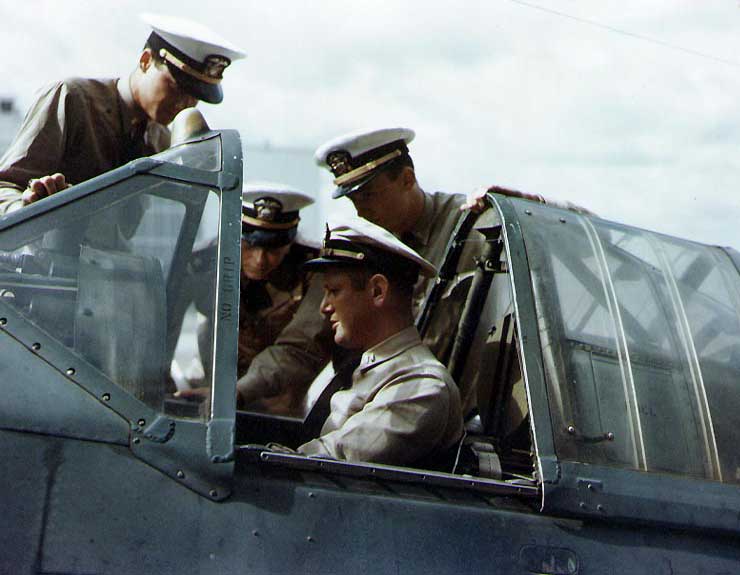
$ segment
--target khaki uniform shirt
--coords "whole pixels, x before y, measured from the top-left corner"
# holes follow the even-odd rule
[[[237,383],[237,388],[248,403],[260,398],[271,398],[290,390],[294,396],[303,396],[313,380],[330,358],[333,340],[333,333],[328,323],[320,311],[320,304],[323,298],[323,287],[320,277],[314,276],[310,281],[306,292],[290,323],[282,330],[274,344],[267,347],[254,357],[247,372]]]
[[[273,344],[279,335],[292,319],[304,300],[312,275],[306,274],[302,267],[305,262],[318,256],[318,251],[293,242],[290,250],[276,270],[271,273],[268,280],[260,282],[250,280],[242,276],[241,281],[238,352],[238,377],[243,376],[247,371],[254,357],[265,348]]]
[[[168,147],[170,142],[168,128],[153,122],[142,124],[139,133],[131,133],[132,114],[127,102],[133,102],[127,80],[105,79],[101,80],[72,78],[44,87],[29,110],[13,143],[0,160],[0,215],[22,207],[21,196],[30,179],[61,172],[70,184],[77,184],[120,166],[136,158],[156,153]]]
[[[406,465],[428,456],[435,451],[451,448],[462,435],[463,423],[459,393],[448,372],[421,341],[416,327],[410,326],[363,353],[360,364],[353,373],[351,389],[334,393],[331,400],[331,412],[322,428],[320,437],[297,448],[301,454],[344,460]]]
[[[272,346],[267,348],[255,357],[249,371],[238,383],[241,392],[248,397],[270,397],[281,393],[288,388],[296,389],[298,394],[306,391],[319,372],[332,356],[333,333],[328,322],[318,310],[324,293],[320,275],[310,285],[303,303],[292,320],[285,328]],[[453,195],[440,192],[429,194],[424,192],[424,210],[415,230],[405,241],[422,256],[437,266],[441,264],[452,232],[462,213],[459,208],[465,202],[465,196],[458,194]],[[427,278],[421,278],[415,289],[414,314],[418,313],[424,297],[431,284]]]
[[[318,250],[295,241],[278,268],[264,281],[253,281],[241,275],[240,293],[237,376],[241,377],[247,372],[255,356],[272,345],[297,312],[304,308],[312,274],[306,274],[302,266],[304,262],[317,256]],[[203,272],[214,263],[216,243],[206,247],[191,266],[190,272],[191,276],[185,284],[197,309],[204,316],[197,327],[199,349],[207,375],[211,369],[206,359],[211,357],[213,334],[209,318],[213,316],[212,286],[206,280],[212,276]],[[272,396],[290,390],[273,407],[283,406],[289,410],[302,400],[302,394],[296,399],[292,388],[287,387]],[[314,308],[318,313],[318,303]]]
[[[300,282],[293,286],[278,288],[267,281],[263,287],[267,301],[257,309],[249,309],[249,289],[241,289],[238,349],[238,377],[244,375],[255,356],[274,341],[286,325],[290,322],[303,298],[307,283]],[[243,284],[250,281],[242,278]]]
[[[442,263],[453,232],[457,223],[464,214],[459,210],[465,201],[465,196],[461,194],[448,194],[441,192],[430,194],[424,193],[424,210],[421,217],[412,231],[402,236],[401,240],[439,269]],[[435,281],[422,276],[415,287],[414,296],[414,315],[417,316],[426,297]]]

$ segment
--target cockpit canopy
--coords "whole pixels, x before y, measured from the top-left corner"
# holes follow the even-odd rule
[[[740,279],[737,266],[740,260],[734,250],[710,247],[594,218],[517,202],[536,303],[537,316],[556,451],[559,459],[659,472],[669,472],[726,482],[740,483],[740,454],[735,441],[740,420]]]

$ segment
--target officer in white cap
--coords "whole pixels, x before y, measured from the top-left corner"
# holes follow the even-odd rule
[[[405,465],[417,465],[453,448],[462,435],[463,423],[458,389],[445,368],[422,342],[414,325],[412,306],[413,288],[419,274],[432,278],[436,276],[435,267],[387,231],[361,218],[341,222],[328,230],[319,258],[309,261],[306,267],[323,272],[324,296],[320,310],[330,322],[336,344],[362,353],[359,364],[352,374],[350,388],[334,392],[330,402],[330,412],[317,438],[299,447],[298,452],[308,455],[345,460]]]
[[[269,182],[250,182],[244,186],[242,196],[242,229],[238,356],[238,377],[244,376],[254,356],[268,346],[272,344],[300,307],[308,304],[318,320],[315,335],[325,334],[321,328],[316,297],[311,303],[305,302],[310,276],[303,264],[317,254],[318,242],[314,245],[297,234],[301,210],[315,202],[311,196],[291,186]],[[296,408],[303,396],[292,388],[265,402],[260,407],[273,411],[289,412]],[[207,357],[213,340],[209,323],[203,322],[198,326],[199,343],[202,357]],[[209,318],[209,313],[196,301],[196,306]],[[322,341],[317,347],[325,348],[328,344]],[[186,392],[182,396],[194,395]]]
[[[204,26],[181,18],[145,15],[143,19],[151,26],[152,31],[134,69],[127,77],[106,79],[69,78],[49,85],[42,89],[27,114],[15,140],[0,161],[0,216],[68,187],[120,166],[135,158],[159,152],[169,146],[169,133],[166,127],[181,110],[196,105],[198,99],[217,104],[223,97],[221,82],[224,70],[234,60],[244,57],[244,53]]]
[[[430,204],[429,208],[443,209],[433,205],[435,198],[438,204],[462,199],[448,194],[426,196],[416,181],[413,161],[409,154],[408,144],[414,139],[415,131],[405,128],[386,128],[367,131],[358,131],[338,137],[320,146],[315,153],[315,161],[332,172],[336,187],[333,198],[347,197],[352,201],[359,215],[385,228],[400,237],[417,231],[419,219],[423,217],[426,203]],[[417,247],[422,247],[421,235]]]
[[[146,45],[152,53],[166,63],[168,69],[180,88],[198,100],[216,104],[223,100],[223,93],[221,85],[224,71],[233,61],[244,57],[244,52],[201,24],[180,18],[169,16],[150,14],[143,14],[141,18],[153,28]]]
[[[296,241],[300,210],[314,202],[308,194],[286,185],[262,182],[245,184],[242,197],[242,232],[238,370],[239,378],[246,373],[254,356],[273,343],[282,330],[289,322],[303,301],[309,285],[309,279],[302,264],[315,255],[316,251],[305,244],[303,240]],[[289,394],[281,399],[291,405],[294,398],[297,402],[302,398]]]

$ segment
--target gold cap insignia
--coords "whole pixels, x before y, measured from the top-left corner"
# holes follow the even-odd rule
[[[254,206],[257,218],[260,220],[271,222],[275,221],[282,211],[282,204],[278,201],[272,198],[261,198],[254,202]]]
[[[348,152],[341,150],[329,153],[326,161],[335,177],[336,176],[340,176],[352,170],[351,160],[351,156]]]
[[[203,73],[210,78],[222,79],[224,69],[230,65],[231,61],[226,57],[218,55],[211,55],[206,57],[204,63],[204,68]]]

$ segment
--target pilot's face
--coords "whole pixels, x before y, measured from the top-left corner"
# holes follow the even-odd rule
[[[164,125],[171,123],[175,116],[184,109],[196,106],[198,99],[181,89],[165,64],[155,62],[153,58],[149,56],[148,60],[144,57],[140,63],[143,74],[142,74],[137,96],[137,102],[149,119]]]
[[[324,275],[324,297],[321,303],[321,312],[329,321],[333,330],[335,343],[347,349],[365,349],[369,331],[368,328],[372,323],[373,310],[369,282],[365,282],[365,287],[359,290],[353,283],[352,274],[357,272],[339,269],[335,270],[329,269]]]
[[[279,266],[290,249],[290,245],[275,247],[262,247],[250,246],[243,240],[241,252],[241,268],[242,274],[251,280],[259,281],[268,279],[268,276]]]

